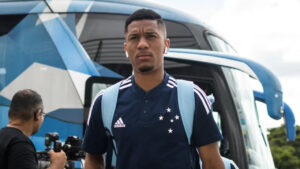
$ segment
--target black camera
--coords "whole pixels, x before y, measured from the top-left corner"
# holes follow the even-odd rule
[[[82,140],[80,139],[76,136],[69,136],[65,141],[64,145],[62,145],[62,143],[57,141],[54,143],[54,147],[53,147],[55,152],[60,152],[62,150],[66,153],[67,157],[67,160],[77,161],[85,157],[85,155],[84,151],[81,150],[81,146]]]
[[[45,151],[38,151],[37,154],[37,158],[39,162],[39,166],[41,162],[42,163],[46,165],[47,162],[47,164],[49,163],[50,165],[50,157],[48,152],[49,152],[51,145],[52,141],[53,142],[55,146],[55,142],[59,140],[59,134],[55,132],[51,133],[46,133],[45,136],[45,147],[46,145]]]
[[[55,145],[55,142],[59,140],[59,134],[56,132],[52,132],[54,133],[46,133],[45,136],[45,141],[46,151],[49,151],[50,149],[51,144],[53,141]]]
[[[48,153],[51,147],[51,143],[53,142],[53,149],[55,152],[59,152],[62,150],[66,153],[67,159],[67,163],[65,167],[67,169],[74,169],[74,161],[79,161],[85,157],[85,153],[82,149],[81,151],[81,146],[82,140],[76,136],[68,136],[64,143],[60,142],[59,139],[59,134],[55,132],[51,133],[46,133],[45,136],[45,144],[46,148],[45,151],[41,151],[37,152],[37,158],[39,162],[39,169],[43,169],[48,167],[50,164],[50,158],[49,153]]]

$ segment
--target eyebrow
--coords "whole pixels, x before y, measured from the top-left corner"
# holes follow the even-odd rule
[[[132,33],[128,33],[128,36],[137,36],[139,34],[136,32]]]
[[[147,32],[146,30],[145,34],[158,34],[158,33],[154,31],[151,31]]]

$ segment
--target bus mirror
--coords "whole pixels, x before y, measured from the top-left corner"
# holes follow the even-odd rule
[[[289,106],[285,103],[283,101],[283,106],[281,106],[281,110],[275,110],[282,113],[284,117],[284,121],[286,130],[287,136],[288,141],[293,141],[295,140],[296,130],[295,124],[295,120],[293,112]],[[269,103],[266,103],[265,98],[263,93],[256,91],[252,92],[254,93],[255,100],[262,102],[267,104]],[[272,116],[269,117],[273,118]],[[268,105],[267,108],[269,108]]]
[[[284,103],[284,119],[285,125],[287,136],[288,141],[295,141],[296,131],[295,122],[295,118],[293,112],[289,106],[287,105],[289,104]]]
[[[276,120],[281,119],[282,115],[282,106],[283,108],[282,94],[277,93],[277,94],[277,95],[273,93],[276,93],[275,91],[271,89],[267,89],[269,90],[265,90],[265,93],[256,91],[253,92],[255,100],[265,103],[267,107],[268,114],[271,118],[276,119]]]

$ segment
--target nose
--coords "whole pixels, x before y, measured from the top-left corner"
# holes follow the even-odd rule
[[[143,37],[142,36],[139,40],[137,47],[139,49],[147,49],[149,46],[147,39]]]

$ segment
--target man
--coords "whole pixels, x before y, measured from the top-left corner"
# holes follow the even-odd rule
[[[36,151],[34,146],[32,142],[29,138],[32,134],[36,133],[40,128],[43,122],[44,118],[43,105],[41,96],[36,92],[30,89],[26,89],[17,92],[13,97],[10,105],[9,114],[9,124],[5,127],[0,130],[0,169],[38,169],[38,162],[36,156]],[[65,165],[66,161],[66,156],[63,151],[55,153],[52,149],[49,153],[50,153],[50,165],[48,169],[63,169]]]
[[[126,20],[125,31],[125,35],[126,41],[124,45],[125,52],[131,62],[133,70],[133,75],[123,81],[120,86],[117,104],[112,123],[112,130],[118,152],[116,166],[117,169],[188,169],[195,168],[195,148],[190,146],[187,139],[180,116],[177,100],[176,80],[164,71],[163,56],[170,46],[170,42],[167,38],[164,22],[158,14],[151,10],[146,9],[142,9],[135,12]],[[197,147],[199,151],[204,169],[222,169],[224,166],[219,153],[217,142],[222,137],[214,121],[206,96],[200,88],[195,86],[195,110],[194,124],[192,138],[193,146]],[[92,105],[91,110],[83,143],[83,149],[87,152],[85,164],[85,169],[94,169],[104,168],[104,163],[102,154],[106,152],[107,145],[107,141],[101,115],[101,100],[103,92],[100,92],[96,97]]]

